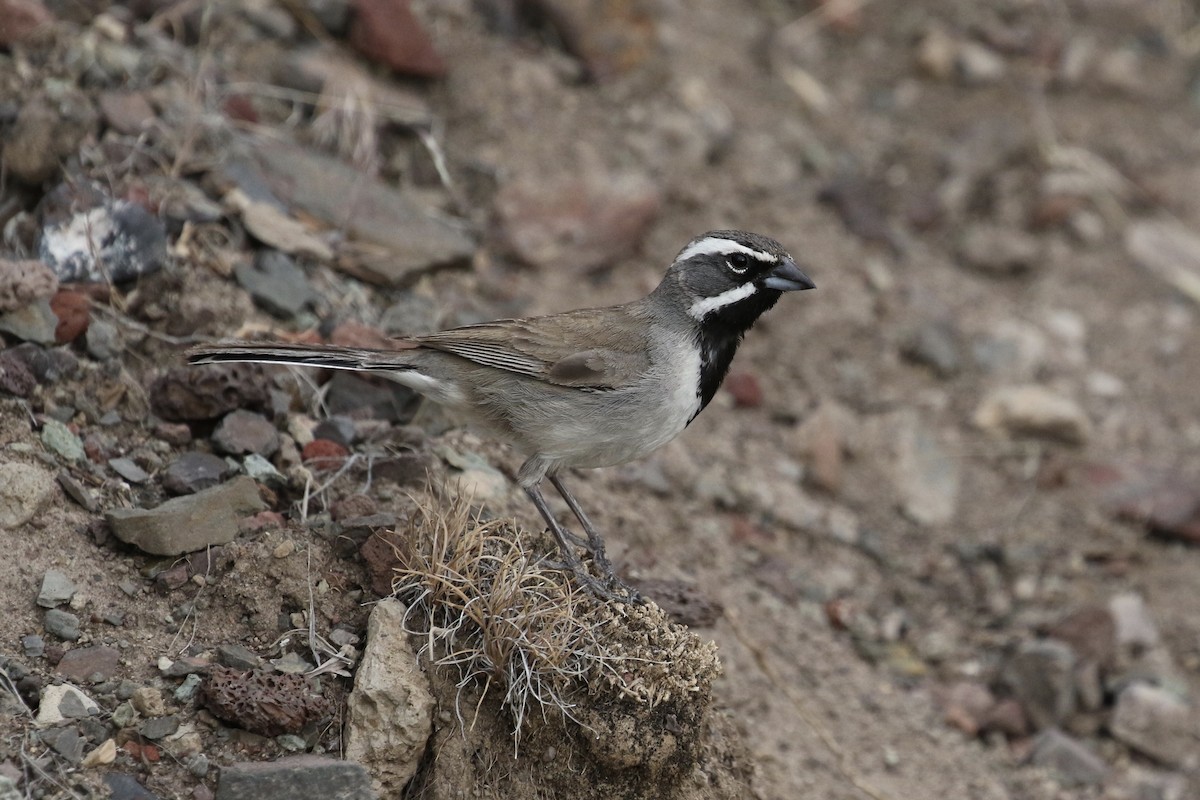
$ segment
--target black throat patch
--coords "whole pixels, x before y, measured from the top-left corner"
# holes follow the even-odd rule
[[[705,408],[715,395],[727,374],[742,338],[762,313],[770,309],[780,297],[782,292],[761,288],[748,298],[708,314],[697,327],[696,342],[701,356],[700,377],[697,393],[700,403],[688,424]]]

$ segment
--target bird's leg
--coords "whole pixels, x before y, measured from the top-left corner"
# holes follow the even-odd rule
[[[553,534],[566,567],[572,571],[581,585],[597,597],[620,602],[629,602],[630,598],[613,592],[608,586],[606,581],[601,581],[588,572],[575,553],[569,539],[570,535],[560,525],[551,512],[539,488],[535,485],[524,487],[526,493],[537,508]]]
[[[571,511],[581,524],[587,536],[587,543],[586,548],[592,556],[594,563],[611,581],[619,581],[606,555],[604,540],[595,528],[578,502],[568,490],[557,475],[549,475],[549,480],[567,504]]]

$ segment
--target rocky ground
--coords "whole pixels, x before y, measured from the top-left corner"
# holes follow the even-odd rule
[[[0,797],[739,797],[1180,800],[1200,797],[1200,164],[1200,15],[1191,3],[1135,0],[695,3],[678,0],[256,0],[252,2],[0,0],[0,532]],[[724,391],[682,437],[645,462],[573,478],[623,572],[686,629],[649,610],[591,608],[584,615],[631,668],[584,684],[575,714],[531,718],[514,739],[514,706],[445,665],[402,631],[420,626],[389,601],[397,551],[468,501],[525,548],[541,548],[539,520],[512,481],[519,457],[396,390],[344,374],[182,365],[188,344],[235,336],[361,344],[467,322],[621,302],[645,293],[691,236],[720,226],[757,230],[782,240],[820,288],[785,299],[746,339]],[[686,676],[684,695],[628,690],[643,687]]]

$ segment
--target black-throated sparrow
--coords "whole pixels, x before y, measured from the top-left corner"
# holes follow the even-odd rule
[[[677,436],[711,400],[725,376],[743,335],[785,292],[815,287],[778,242],[758,234],[728,230],[710,232],[693,239],[677,256],[659,286],[646,297],[620,306],[578,310],[536,318],[499,320],[398,340],[396,350],[373,350],[314,345],[231,343],[195,348],[188,353],[189,363],[252,362],[284,364],[379,373],[451,409],[512,443],[527,455],[517,478],[556,538],[563,560],[586,587],[603,596],[621,600],[583,568],[571,542],[583,543],[559,525],[538,488],[547,477],[582,525],[594,563],[615,582],[599,534],[560,478],[564,469],[614,466],[645,456]]]

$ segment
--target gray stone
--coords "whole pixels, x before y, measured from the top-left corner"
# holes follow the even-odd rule
[[[203,681],[200,675],[194,673],[188,675],[180,686],[176,688],[173,694],[176,701],[182,703],[187,703],[192,701],[197,693]]]
[[[1059,726],[1068,719],[1075,710],[1075,688],[1073,675],[1076,662],[1075,654],[1067,644],[1052,639],[1026,642],[1002,669],[1001,678],[1022,706],[1036,730]]]
[[[85,345],[89,355],[99,361],[105,361],[115,358],[124,350],[124,341],[119,331],[115,326],[104,320],[92,318],[85,333]]]
[[[0,775],[0,800],[25,800],[26,794],[19,789],[16,781],[6,775]]]
[[[76,587],[65,574],[57,570],[47,570],[43,577],[42,585],[36,600],[37,604],[44,608],[54,608],[62,604],[69,602],[76,592]]]
[[[7,333],[23,341],[47,345],[55,344],[55,333],[58,323],[58,317],[52,312],[48,299],[36,300],[21,308],[0,314],[0,332]]]
[[[1200,235],[1174,219],[1161,220],[1144,220],[1131,223],[1125,232],[1125,247],[1131,258],[1147,271],[1194,302],[1200,305]]]
[[[144,722],[138,729],[139,734],[150,740],[157,740],[162,739],[173,734],[179,729],[180,721],[178,717],[174,715],[155,717]]]
[[[99,185],[79,186],[63,184],[44,198],[43,207],[58,206],[63,212],[42,211],[48,221],[43,229],[39,246],[39,258],[53,269],[62,282],[120,283],[158,271],[167,259],[166,231],[162,222],[137,203],[110,198]]]
[[[1052,769],[1057,773],[1062,784],[1069,787],[1103,784],[1108,774],[1108,769],[1104,761],[1081,742],[1055,728],[1050,728],[1038,735],[1034,741],[1031,759],[1034,764]]]
[[[1031,437],[1055,440],[1078,445],[1086,443],[1091,431],[1091,425],[1082,408],[1073,400],[1058,394],[1042,386],[1029,384],[1001,387],[992,391],[981,401],[973,416],[974,425],[986,431],[1014,437]]]
[[[1134,649],[1145,650],[1157,646],[1160,640],[1157,628],[1147,609],[1144,599],[1139,593],[1127,592],[1113,596],[1109,602],[1109,609],[1115,624],[1115,634],[1117,646],[1124,649]]]
[[[70,718],[78,718],[86,715],[99,713],[99,707],[94,701],[79,689],[71,684],[64,683],[45,687],[42,691],[38,708],[38,714],[35,721],[40,726],[48,726],[61,723]],[[79,713],[76,709],[82,709],[83,713]]]
[[[248,476],[258,482],[277,488],[286,485],[286,478],[275,468],[273,464],[261,455],[254,453],[247,456],[243,461],[243,468]]]
[[[238,517],[266,509],[259,495],[257,486],[251,478],[242,476],[221,485],[190,495],[169,500],[152,509],[118,509],[107,512],[106,516],[117,538],[155,555],[178,555],[230,542],[239,534]]]
[[[940,378],[951,378],[961,370],[961,336],[956,326],[947,321],[933,321],[924,324],[917,328],[903,345],[902,352],[910,360],[930,367]]]
[[[104,776],[104,781],[111,793],[111,800],[160,800],[159,796],[143,787],[133,775],[122,773],[110,772]]]
[[[1165,765],[1193,769],[1200,765],[1200,716],[1195,709],[1165,689],[1144,683],[1133,683],[1125,688],[1120,694],[1109,724],[1111,735],[1134,749]]]
[[[260,414],[239,409],[227,414],[218,425],[212,436],[213,445],[220,451],[232,455],[243,455],[251,453],[269,457],[278,450],[280,443],[279,432],[272,423]]]
[[[192,494],[218,485],[230,472],[230,465],[222,458],[207,452],[190,451],[181,455],[167,467],[163,474],[162,481],[163,487],[172,493],[180,495]]]
[[[120,666],[120,652],[114,647],[102,645],[94,645],[70,650],[65,654],[56,667],[56,673],[76,682],[90,681],[96,682],[106,680],[116,675]]]
[[[354,687],[348,700],[345,754],[347,758],[365,765],[375,780],[379,781],[386,796],[397,795],[415,772],[431,733],[433,700],[428,682],[407,639],[403,622],[406,607],[395,599],[385,599],[375,606],[368,622],[367,639],[362,658],[356,671]]]
[[[989,223],[975,223],[965,229],[959,242],[958,255],[962,262],[967,266],[984,273],[997,276],[1021,274],[1031,270],[1040,263],[1040,244],[1036,238],[1018,229]]]
[[[108,464],[117,474],[130,483],[141,484],[149,480],[151,476],[146,472],[135,462],[132,459],[124,457],[109,459]]]
[[[250,294],[255,303],[268,312],[280,318],[287,319],[314,305],[320,297],[310,284],[306,275],[287,254],[274,250],[264,250],[259,252],[252,265],[243,263],[235,267],[235,275],[238,281]]]
[[[367,771],[360,765],[317,755],[298,755],[267,762],[243,762],[221,767],[215,800],[292,800],[303,797],[320,798],[324,800],[377,800]]]
[[[60,729],[42,732],[41,739],[71,764],[76,766],[82,760],[84,741],[79,732],[72,728],[68,727]]]
[[[217,655],[219,663],[230,668],[241,670],[261,669],[264,665],[264,660],[252,651],[240,644],[218,646]]]
[[[54,493],[55,481],[53,475],[39,466],[13,462],[0,464],[0,530],[11,530],[23,525],[39,513]]]
[[[45,653],[45,640],[39,635],[32,634],[21,637],[22,650],[27,658],[39,658]]]
[[[904,413],[897,425],[897,459],[895,467],[895,482],[900,495],[902,510],[907,517],[920,525],[928,526],[949,523],[956,513],[960,486],[959,458],[946,449],[934,433],[913,414]]]
[[[367,177],[351,165],[300,147],[274,146],[256,150],[258,160],[273,179],[273,185],[287,191],[285,201],[292,207],[302,210],[345,232],[353,240],[373,245],[380,252],[355,260],[349,270],[362,279],[385,285],[404,285],[412,282],[422,274],[434,268],[465,262],[473,255],[475,247],[465,228],[448,222],[445,216],[424,207],[406,193]]]
[[[197,778],[202,779],[206,778],[209,768],[209,759],[204,753],[197,753],[188,757],[185,761],[185,766],[190,773]]]
[[[81,634],[79,627],[80,621],[76,615],[56,609],[49,609],[44,616],[44,627],[47,632],[61,639],[68,641],[75,641],[79,639]]]
[[[73,462],[80,462],[86,460],[86,455],[79,437],[75,434],[64,424],[56,420],[47,418],[43,424],[40,437],[44,446],[64,459]]]

